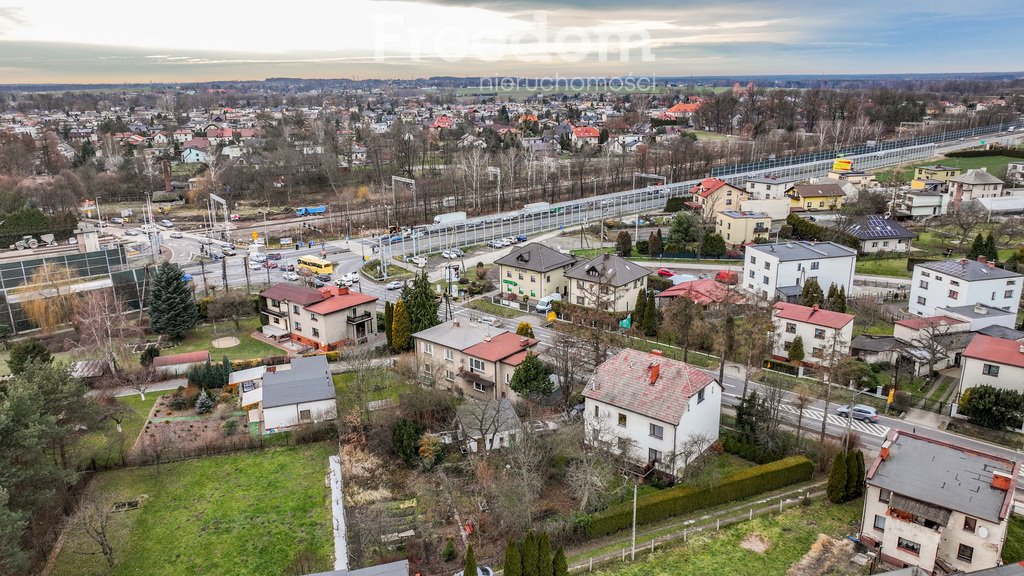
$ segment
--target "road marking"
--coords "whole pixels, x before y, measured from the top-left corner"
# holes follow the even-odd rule
[[[888,435],[890,428],[882,425],[864,422],[857,420],[850,421],[836,414],[828,414],[828,423],[838,427],[845,427],[849,424],[850,428],[857,431],[884,438]],[[804,409],[804,417],[816,421],[822,420],[823,412],[817,409]],[[795,415],[799,414],[799,410],[792,406],[783,403],[780,408],[785,411]]]

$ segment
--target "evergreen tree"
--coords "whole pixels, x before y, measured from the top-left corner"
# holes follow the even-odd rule
[[[527,353],[526,357],[514,371],[509,386],[514,391],[521,396],[536,400],[542,399],[551,394],[553,387],[550,377],[551,371],[549,367],[541,361],[537,355],[532,353]]]
[[[560,546],[555,553],[553,561],[553,576],[568,576],[568,568],[565,553],[563,547]]]
[[[816,278],[810,278],[805,282],[801,293],[800,304],[809,307],[816,305],[821,306],[824,304],[824,294],[821,287]]]
[[[986,242],[982,234],[979,232],[974,239],[970,249],[967,254],[967,258],[972,260],[986,253]]]
[[[547,532],[541,532],[538,545],[538,576],[553,576],[553,562],[551,545]]]
[[[649,236],[648,243],[648,254],[653,257],[658,257],[662,255],[663,251],[663,243],[659,228],[656,232],[652,232]]]
[[[472,544],[469,544],[465,558],[464,576],[477,576],[477,563],[475,553]]]
[[[642,290],[638,293],[632,314],[632,322],[631,327],[639,331],[643,331],[646,325],[645,321],[645,317],[647,310],[647,294],[646,290]]]
[[[522,576],[539,576],[538,555],[538,542],[533,531],[531,531],[526,534],[522,543],[522,551],[521,555],[523,565]]]
[[[858,449],[855,452],[856,456],[854,473],[857,480],[852,498],[857,498],[863,495],[864,493],[866,477],[866,468],[864,455],[862,451]]]
[[[837,295],[837,291],[835,283],[831,283],[827,294],[825,300],[824,308],[829,310],[833,310],[832,306],[833,306],[836,300]]]
[[[206,390],[203,390],[196,399],[195,408],[196,414],[202,415],[211,412],[214,406],[214,403]]]
[[[504,576],[522,576],[522,560],[519,551],[519,544],[513,539],[509,539],[506,546],[503,570]]]
[[[724,356],[727,357],[731,355],[735,349],[735,317],[731,315],[726,317],[724,325],[724,339],[723,343],[724,347]]]
[[[415,279],[407,290],[403,294],[402,298],[406,303],[407,310],[411,323],[411,333],[416,333],[434,326],[440,323],[438,316],[438,302],[433,287],[427,277],[425,269]]]
[[[838,453],[835,458],[832,467],[827,485],[827,496],[830,502],[837,504],[847,501],[847,458],[846,453]]]
[[[418,455],[418,445],[423,432],[422,428],[416,422],[403,418],[395,422],[392,428],[392,445],[395,452],[406,465],[411,466],[416,462]]]
[[[702,256],[713,257],[717,257],[725,255],[727,252],[727,247],[724,238],[718,234],[710,233],[705,234],[703,243],[701,249]]]
[[[840,286],[839,290],[837,295],[836,306],[833,310],[845,313],[847,308],[847,299],[845,290],[845,286]]]
[[[183,272],[177,264],[164,262],[157,269],[153,279],[153,286],[149,303],[150,328],[154,333],[166,336],[174,340],[181,340],[188,331],[195,327],[199,319],[198,308],[195,303],[187,282],[183,279]]]
[[[623,258],[631,256],[633,248],[631,235],[625,230],[619,232],[616,238],[616,253]]]
[[[648,291],[647,306],[644,319],[645,321],[644,334],[648,336],[656,336],[658,332],[659,322],[659,315],[655,298],[653,292]]]
[[[393,340],[392,336],[393,324],[393,305],[390,301],[386,301],[384,312],[384,328],[388,350],[393,350]]]
[[[29,367],[31,363],[42,364],[50,364],[52,361],[52,355],[45,346],[37,340],[31,339],[27,339],[16,344],[11,349],[8,360],[8,367],[12,375],[18,375],[22,373]]]
[[[990,233],[986,236],[984,256],[985,255],[987,260],[991,262],[997,262],[999,259],[999,255],[994,236]]]
[[[395,305],[393,309],[392,340],[392,348],[397,352],[402,352],[410,349],[413,343],[412,334],[412,324],[404,300],[399,300]]]
[[[846,467],[847,473],[845,494],[846,492],[846,500],[852,500],[858,496],[859,480],[856,472],[857,460],[856,451],[852,449],[846,453]]]
[[[797,336],[793,341],[787,355],[787,359],[792,362],[798,362],[803,360],[805,356],[804,346],[803,341],[801,336]]]

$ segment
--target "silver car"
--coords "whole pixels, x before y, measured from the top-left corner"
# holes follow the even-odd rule
[[[878,417],[877,410],[873,407],[860,404],[855,404],[852,408],[848,405],[842,405],[836,408],[837,414],[844,418],[850,417],[851,418],[873,423],[878,422]]]

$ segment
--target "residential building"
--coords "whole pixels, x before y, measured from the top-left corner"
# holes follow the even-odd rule
[[[860,241],[860,253],[902,252],[910,252],[911,243],[915,235],[897,222],[880,215],[870,215],[862,218],[855,219],[845,227],[845,232]]]
[[[857,187],[867,187],[876,184],[876,178],[875,174],[865,171],[849,169],[833,169],[828,172],[826,178],[842,182],[847,182]]]
[[[821,364],[831,357],[848,355],[852,338],[854,315],[822,309],[816,305],[811,307],[783,302],[776,302],[773,307],[773,316],[774,332],[772,350],[773,356],[786,358],[793,342],[798,337],[802,339],[805,355],[803,362],[811,364]]]
[[[914,376],[929,376],[929,370],[939,371],[960,363],[962,353],[974,335],[970,331],[970,322],[965,320],[948,316],[936,316],[923,318],[909,318],[895,322],[893,335],[900,347],[899,356]]]
[[[776,200],[786,198],[785,193],[788,190],[796,183],[797,179],[790,177],[757,176],[749,178],[745,181],[745,189],[751,200]]]
[[[966,202],[983,198],[995,198],[1003,195],[1004,182],[987,172],[987,168],[973,169],[962,175],[947,179],[951,205],[957,207]]]
[[[594,146],[598,145],[600,140],[600,131],[598,128],[590,126],[579,126],[572,129],[570,138],[574,147],[579,148],[586,144]]]
[[[1017,187],[1024,186],[1024,162],[1010,162],[1007,166],[1006,180],[1009,185]]]
[[[556,292],[564,297],[568,295],[568,283],[564,273],[577,262],[577,257],[562,253],[543,244],[531,242],[516,249],[495,261],[498,266],[499,283],[502,292],[516,294],[522,298],[538,299]]]
[[[366,342],[376,331],[376,297],[350,290],[344,287],[328,286],[319,289],[284,283],[275,285],[261,293],[261,313],[268,319],[261,330],[266,336],[280,340],[290,340],[321,351],[328,351],[356,343]]]
[[[250,423],[259,423],[261,432],[266,434],[293,428],[301,425],[332,421],[337,418],[336,394],[329,366],[324,355],[293,358],[288,366],[278,366],[272,371],[257,373],[254,369],[244,370],[244,374],[229,378],[230,382],[241,384],[241,402],[243,410],[247,412]]]
[[[476,322],[464,323],[458,320],[453,320],[416,333],[413,337],[420,377],[425,382],[455,391],[461,395],[476,399],[519,399],[518,394],[510,388],[511,376],[529,353],[536,353],[537,340],[519,336],[513,332]]]
[[[614,254],[605,253],[577,265],[564,272],[568,283],[568,303],[615,312],[621,312],[631,310],[640,291],[647,289],[647,278],[653,271]]]
[[[929,574],[979,570],[999,565],[1021,464],[999,456],[902,431],[891,430],[878,455],[867,471],[860,541],[877,549],[883,561],[898,567],[917,566]]]
[[[208,350],[200,350],[202,351],[188,352],[162,356],[158,356],[153,360],[152,367],[156,373],[166,376],[178,376],[185,375],[194,366],[204,364],[211,361],[211,357]]]
[[[792,211],[827,211],[838,210],[842,207],[846,194],[841,185],[834,183],[820,183],[816,184],[807,184],[795,185],[788,189],[785,194],[790,200]]]
[[[979,260],[951,260],[921,263],[914,267],[910,292],[909,311],[918,316],[931,316],[942,315],[947,308],[973,307],[977,303],[1017,314],[1024,275],[999,268],[979,256]],[[1009,328],[1015,327],[1011,321]]]
[[[914,188],[902,191],[897,197],[895,213],[900,216],[915,219],[946,215],[949,197],[948,192],[943,185],[942,189],[926,187],[918,189]],[[929,184],[926,180],[923,184]]]
[[[961,363],[960,396],[968,389],[978,386],[989,385],[998,388],[1024,392],[1024,344],[1016,340],[993,337],[977,333],[963,352]]]
[[[940,165],[932,165],[930,166],[924,166],[916,167],[914,173],[914,180],[935,180],[945,182],[952,178],[962,175],[962,170],[958,168]]]
[[[585,442],[626,456],[643,471],[655,469],[674,476],[718,439],[722,396],[722,388],[715,378],[691,365],[664,357],[659,353],[648,353],[626,348],[604,362],[595,370],[584,390]],[[692,451],[683,450],[686,444],[699,444],[699,449]]]
[[[750,245],[746,249],[741,285],[747,292],[758,294],[770,300],[777,299],[796,302],[806,281],[814,277],[825,292],[834,284],[845,289],[847,295],[851,295],[856,256],[854,249],[832,242],[793,241],[780,243]]]
[[[686,298],[701,306],[706,307],[727,303],[734,304],[742,304],[747,300],[741,292],[726,284],[711,278],[695,279],[680,282],[655,295],[661,304],[675,298]]]
[[[704,217],[709,218],[723,210],[737,210],[742,202],[749,199],[748,192],[717,178],[706,178],[691,188],[693,206],[702,213]]]
[[[208,164],[210,161],[210,155],[205,151],[195,148],[187,148],[181,152],[181,161],[184,163],[201,163]]]
[[[738,246],[758,241],[768,241],[771,230],[772,219],[769,215],[762,212],[754,212],[730,210],[726,210],[716,213],[716,233],[722,237],[729,246]]]
[[[468,453],[484,452],[508,447],[516,442],[516,438],[522,428],[522,424],[510,400],[506,398],[500,399],[471,400],[462,404],[457,408],[456,421],[460,442],[460,449]]]

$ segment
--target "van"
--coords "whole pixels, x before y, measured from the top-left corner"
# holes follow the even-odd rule
[[[560,302],[562,298],[559,293],[554,293],[540,299],[537,303],[535,309],[537,312],[544,313],[551,311],[553,302]]]

